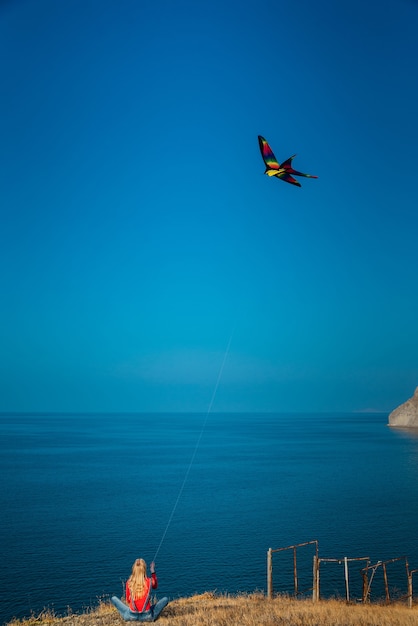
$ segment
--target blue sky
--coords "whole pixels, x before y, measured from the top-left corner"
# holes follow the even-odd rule
[[[132,0],[3,0],[0,5],[1,230],[0,411],[207,411],[230,338],[230,348],[212,407],[212,411],[389,411],[412,395],[418,383],[417,197],[418,93],[418,1],[303,1],[296,3],[220,0],[208,2]],[[319,176],[318,180],[301,179],[302,189],[265,177],[256,135],[265,135],[280,161],[296,153],[295,168]]]

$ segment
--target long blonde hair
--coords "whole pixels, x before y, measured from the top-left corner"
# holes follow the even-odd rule
[[[146,563],[141,557],[140,559],[136,559],[132,567],[132,571],[131,575],[128,580],[129,590],[130,588],[131,595],[134,600],[140,598],[144,592],[146,585],[146,577],[147,568]]]

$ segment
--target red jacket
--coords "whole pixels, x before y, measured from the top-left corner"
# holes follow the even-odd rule
[[[156,589],[158,585],[157,577],[155,573],[152,573],[151,578],[146,578],[145,583],[145,588],[143,593],[141,597],[135,599],[134,604],[132,600],[128,582],[126,584],[126,599],[129,606],[131,610],[139,612],[147,611],[151,609],[150,598],[150,585],[151,583],[152,589]]]

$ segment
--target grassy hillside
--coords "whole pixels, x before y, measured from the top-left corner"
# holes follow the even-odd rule
[[[313,604],[311,600],[298,600],[282,596],[269,601],[261,594],[254,594],[235,596],[229,596],[207,593],[202,595],[176,600],[172,602],[165,608],[158,621],[159,626],[318,626],[418,626],[418,604],[409,610],[405,603],[394,605],[378,605],[348,604],[339,600],[326,600]],[[101,603],[98,607],[80,615],[70,615],[60,618],[46,612],[25,620],[16,620],[9,623],[13,626],[121,626],[125,623],[111,604]]]

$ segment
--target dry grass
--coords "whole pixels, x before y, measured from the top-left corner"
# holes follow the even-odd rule
[[[236,596],[206,594],[175,600],[165,608],[158,621],[159,626],[418,626],[418,605],[409,610],[405,603],[386,606],[380,605],[347,604],[339,600],[326,600],[313,604],[311,600],[297,600],[284,596],[268,601],[263,594],[253,594]],[[81,615],[70,615],[59,618],[48,612],[23,620],[10,621],[9,626],[123,626],[124,622],[112,605],[102,601],[97,608]]]

